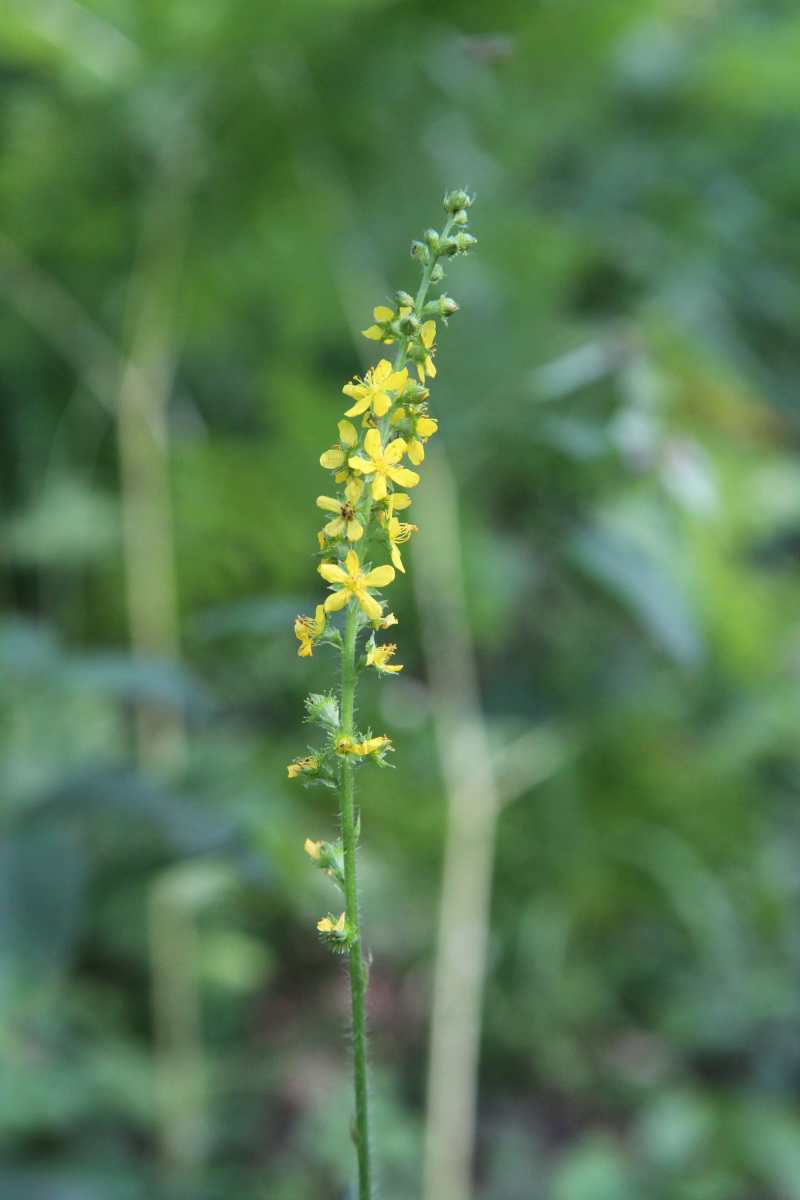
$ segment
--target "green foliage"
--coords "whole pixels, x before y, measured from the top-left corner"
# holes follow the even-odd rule
[[[798,15],[789,2],[438,3],[91,0],[13,0],[1,8],[0,321],[0,981],[0,1194],[17,1200],[274,1199],[339,1196],[352,1150],[341,1137],[343,979],[311,935],[329,886],[307,872],[304,838],[338,839],[328,789],[293,790],[285,779],[303,690],[329,686],[325,663],[298,672],[291,618],[311,606],[319,464],[373,306],[418,277],[397,236],[429,221],[429,200],[457,178],[474,189],[481,254],[458,265],[460,314],[439,346],[441,440],[460,484],[468,593],[484,701],[509,799],[500,821],[482,1061],[478,1195],[496,1200],[787,1200],[800,1195],[797,891],[798,487]],[[371,772],[364,880],[373,968],[372,1036],[386,1200],[417,1196],[428,994],[443,827],[442,796],[412,590],[396,583],[405,669],[379,697],[365,677],[363,710],[398,732],[397,772]],[[167,375],[170,502],[185,666],[128,652],[123,509],[114,412],[124,365],[150,314],[162,346],[145,370]],[[166,727],[178,712],[189,733],[185,765],[136,764],[134,732],[143,706]],[[178,1146],[172,1177],[158,1166]]]

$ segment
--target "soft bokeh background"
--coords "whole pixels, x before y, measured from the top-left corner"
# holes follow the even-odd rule
[[[345,380],[375,359],[360,335],[374,304],[417,281],[408,241],[439,219],[446,186],[474,188],[477,255],[453,264],[446,284],[463,309],[440,336],[433,409],[442,427],[418,500],[434,518],[392,597],[405,672],[364,693],[363,712],[396,740],[396,772],[372,772],[364,792],[363,872],[370,941],[376,1133],[385,1200],[419,1197],[436,921],[446,823],[447,679],[422,582],[447,569],[451,597],[464,592],[472,643],[455,638],[466,677],[475,665],[499,795],[480,1063],[475,1196],[481,1200],[792,1200],[800,1196],[800,469],[797,420],[800,407],[800,14],[792,0],[290,0],[6,0],[0,11],[0,712],[0,1194],[10,1200],[335,1200],[350,1178],[345,978],[313,930],[334,900],[301,851],[304,838],[335,834],[328,796],[289,785],[284,764],[306,746],[301,698],[328,678],[329,659],[298,660],[290,619],[321,595],[313,569],[321,452],[332,440]]]

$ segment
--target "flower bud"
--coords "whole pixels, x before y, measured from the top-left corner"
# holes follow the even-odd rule
[[[468,223],[469,218],[466,210],[460,210],[453,215],[453,224],[464,226]]]
[[[440,239],[438,232],[432,229],[427,229],[424,234],[424,240],[429,249],[434,253],[438,251]]]
[[[438,315],[445,318],[459,310],[459,305],[450,296],[444,295],[438,299]]]
[[[420,323],[417,317],[412,312],[398,319],[397,326],[400,332],[405,336],[413,336],[419,331]]]
[[[477,243],[477,239],[469,233],[461,231],[457,234],[455,240],[457,247],[457,252],[466,253]]]
[[[431,275],[431,283],[436,284],[442,280],[444,273],[442,266],[438,263],[433,268]]]
[[[444,256],[453,256],[459,252],[459,245],[455,237],[448,237],[440,240],[439,253]],[[459,233],[458,237],[465,236]]]
[[[408,307],[413,308],[414,304],[414,299],[406,292],[401,290],[394,293],[393,298],[398,308]]]
[[[429,394],[428,390],[415,380],[410,378],[402,394],[402,400],[403,404],[409,404],[413,405],[421,402],[427,398]]]
[[[338,729],[340,723],[338,702],[332,693],[325,694],[312,694],[308,696],[305,702],[307,713],[307,721],[316,722],[326,728],[333,730]]]
[[[422,264],[426,266],[430,258],[430,253],[427,247],[421,242],[417,241],[413,241],[411,245],[411,257],[416,259]]]
[[[459,190],[446,193],[444,201],[444,207],[445,211],[454,213],[469,208],[472,202],[471,197],[464,190]]]

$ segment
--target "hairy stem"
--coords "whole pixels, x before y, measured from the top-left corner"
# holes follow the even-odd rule
[[[372,1200],[368,1112],[365,1000],[366,980],[361,943],[356,860],[356,825],[353,770],[352,762],[346,757],[342,765],[340,792],[346,917],[350,935],[349,956],[351,993],[355,1111],[355,1123],[353,1134],[358,1160],[359,1200]],[[356,681],[355,648],[358,625],[358,608],[352,600],[347,612],[342,657],[341,718],[343,735],[352,737],[354,732],[354,706]]]

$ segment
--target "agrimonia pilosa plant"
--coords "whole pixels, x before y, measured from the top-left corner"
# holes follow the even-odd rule
[[[364,670],[392,676],[403,668],[392,661],[396,647],[375,638],[398,622],[379,595],[404,568],[400,548],[418,527],[397,517],[412,504],[408,491],[420,482],[417,470],[425,456],[424,444],[437,430],[437,420],[428,414],[428,380],[434,378],[436,319],[446,322],[459,306],[446,294],[428,300],[429,290],[443,280],[445,260],[468,252],[477,240],[467,230],[471,197],[462,190],[445,195],[446,221],[441,233],[430,229],[410,248],[423,273],[415,298],[403,291],[395,293],[392,305],[374,308],[374,322],[363,336],[382,345],[397,347],[393,363],[386,358],[342,388],[350,404],[338,426],[339,440],[321,455],[320,464],[333,475],[332,495],[319,496],[316,504],[330,517],[319,534],[319,573],[330,586],[330,594],[312,616],[298,616],[294,626],[301,657],[309,657],[318,646],[332,646],[341,659],[338,691],[310,695],[306,700],[307,720],[322,727],[323,745],[289,764],[288,775],[308,785],[322,785],[338,793],[342,836],[335,842],[306,840],[305,851],[344,896],[344,911],[325,915],[316,925],[322,940],[334,951],[349,955],[351,993],[355,1111],[353,1134],[358,1162],[359,1200],[371,1200],[372,1176],[368,1113],[365,1007],[368,970],[361,927],[356,860],[360,821],[355,802],[355,774],[367,761],[386,768],[392,740],[355,725],[355,701],[358,678]],[[373,565],[375,559],[386,554],[391,562]]]

